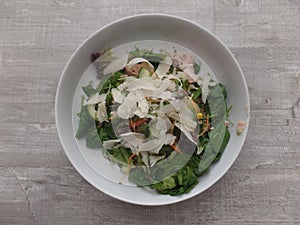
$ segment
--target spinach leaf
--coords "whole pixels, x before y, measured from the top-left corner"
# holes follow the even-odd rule
[[[89,97],[92,95],[93,95],[97,92],[96,89],[95,90],[91,84],[89,84],[87,85],[82,87],[83,90],[85,94]]]
[[[223,141],[219,151],[216,157],[213,162],[214,163],[220,160],[221,156],[227,145],[229,141],[230,137],[230,131],[229,133],[228,129],[226,129]]]
[[[150,133],[149,129],[149,125],[150,124],[146,123],[141,125],[137,127],[136,126],[135,132],[141,133],[145,135],[147,137],[149,137]]]
[[[177,173],[182,167],[184,167],[189,160],[191,156],[183,153],[184,154],[179,154],[174,151],[173,151],[168,158],[165,159],[160,161],[150,168],[151,177],[155,180],[157,181],[161,181],[168,177],[173,175]]]
[[[86,146],[90,148],[97,148],[102,146],[102,145],[98,132],[96,128],[96,125],[90,127],[87,133],[86,140]]]
[[[222,149],[226,147],[227,141],[226,143],[227,137],[229,141],[228,135],[226,131],[227,130],[225,122],[227,115],[227,109],[224,96],[224,86],[219,84],[218,84],[211,88],[210,92],[210,96],[208,98],[208,102],[210,109],[210,113],[215,116],[212,119],[211,124],[214,129],[210,131],[208,135],[209,139],[199,165],[199,173],[204,173],[215,160],[216,156],[222,151]],[[225,141],[224,143],[224,139],[226,139]]]
[[[104,121],[102,124],[101,129],[100,136],[102,133],[103,137],[104,135],[108,137],[108,139],[117,139],[116,134],[115,135],[114,129],[111,123],[109,122]]]
[[[120,147],[118,148],[113,149],[113,151],[112,155],[113,159],[117,161],[119,163],[125,165],[123,164],[127,165],[128,161],[129,158],[132,153],[132,151],[131,150],[127,148]]]
[[[151,188],[155,189],[158,193],[163,194],[168,194],[172,196],[174,196],[189,192],[198,182],[198,178],[193,171],[193,169],[188,166],[185,166],[176,173],[176,175],[169,177],[166,178],[162,181],[158,183],[151,185]]]
[[[79,139],[84,137],[88,131],[88,130],[91,126],[95,124],[94,120],[93,119],[90,115],[88,111],[87,106],[83,106],[83,103],[84,97],[82,97],[82,104],[81,111],[77,114],[79,117],[79,126],[75,136]]]
[[[195,75],[196,73],[197,75],[200,71],[200,63],[198,64],[195,62],[193,65]]]
[[[199,86],[199,88],[193,91],[192,92],[192,97],[193,101],[197,102],[195,101],[200,97],[202,93],[202,90]]]
[[[129,173],[128,180],[138,185],[139,186],[149,186],[151,183],[150,179],[149,181],[148,173],[146,167],[142,166],[138,167],[131,168],[131,169]]]
[[[176,183],[174,178],[172,177],[168,177],[166,178],[162,181],[158,183],[153,183],[155,184],[151,185],[151,188],[155,189],[156,191],[161,193],[164,192],[169,191],[167,190],[175,188],[177,184]]]

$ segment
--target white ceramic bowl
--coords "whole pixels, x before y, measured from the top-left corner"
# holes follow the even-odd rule
[[[94,170],[86,159],[82,155],[74,135],[72,120],[72,107],[75,91],[82,76],[85,71],[90,64],[90,54],[100,49],[112,48],[126,43],[144,40],[159,40],[171,42],[178,44],[191,50],[202,58],[213,72],[219,82],[226,85],[228,93],[228,105],[233,105],[230,119],[234,122],[241,120],[249,124],[249,113],[246,112],[245,106],[249,106],[249,99],[247,87],[245,79],[241,69],[231,52],[218,38],[208,31],[200,26],[190,21],[174,16],[159,14],[145,14],[124,18],[112,23],[100,29],[85,40],[73,54],[65,67],[59,82],[56,95],[55,112],[57,128],[60,140],[67,155],[72,164],[76,169],[88,182],[101,191],[117,199],[131,203],[143,205],[165,205],[185,200],[194,196],[204,191],[215,183],[226,173],[237,157],[241,149],[245,139],[247,131],[247,126],[242,136],[237,136],[234,126],[230,129],[231,133],[231,138],[221,158],[221,160],[212,166],[209,173],[200,177],[200,183],[189,193],[174,197],[166,195],[161,195],[141,188],[117,184],[106,179]]]

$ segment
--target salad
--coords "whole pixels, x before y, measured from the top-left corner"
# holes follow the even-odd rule
[[[228,142],[230,137],[228,129],[228,115],[231,107],[227,107],[226,102],[227,95],[225,86],[218,82],[209,74],[201,73],[201,63],[196,61],[192,55],[186,54],[170,53],[165,51],[155,52],[151,50],[138,48],[126,54],[117,58],[110,49],[104,53],[95,53],[90,56],[97,69],[98,76],[102,79],[96,87],[91,83],[83,87],[82,106],[79,114],[79,124],[76,134],[76,139],[86,138],[86,147],[103,149],[106,158],[117,164],[129,181],[140,187],[145,187],[153,189],[159,194],[178,195],[189,192],[197,185],[200,176],[208,171],[211,164],[218,161]]]

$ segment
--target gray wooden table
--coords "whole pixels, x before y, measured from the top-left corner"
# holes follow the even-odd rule
[[[128,0],[124,1],[116,0],[0,0],[0,195],[0,224],[84,224],[217,224],[300,224],[300,0],[188,0],[180,1],[154,0],[148,1]],[[238,159],[226,175],[211,188],[198,196],[177,204],[160,207],[142,207],[121,202],[105,195],[87,183],[70,164],[60,144],[56,130],[54,114],[54,101],[56,89],[60,75],[67,60],[82,41],[98,28],[116,19],[126,16],[148,12],[157,12],[173,14],[190,19],[204,26],[221,38],[230,48],[235,55],[244,71],[249,87],[251,102],[251,122],[247,140]]]

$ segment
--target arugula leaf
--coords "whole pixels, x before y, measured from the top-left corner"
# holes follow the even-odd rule
[[[78,128],[75,136],[79,139],[84,137],[88,131],[89,128],[95,123],[93,119],[90,115],[88,111],[87,106],[83,106],[84,96],[82,96],[82,104],[81,111],[76,115],[78,115],[80,119],[79,120],[79,126]]]

